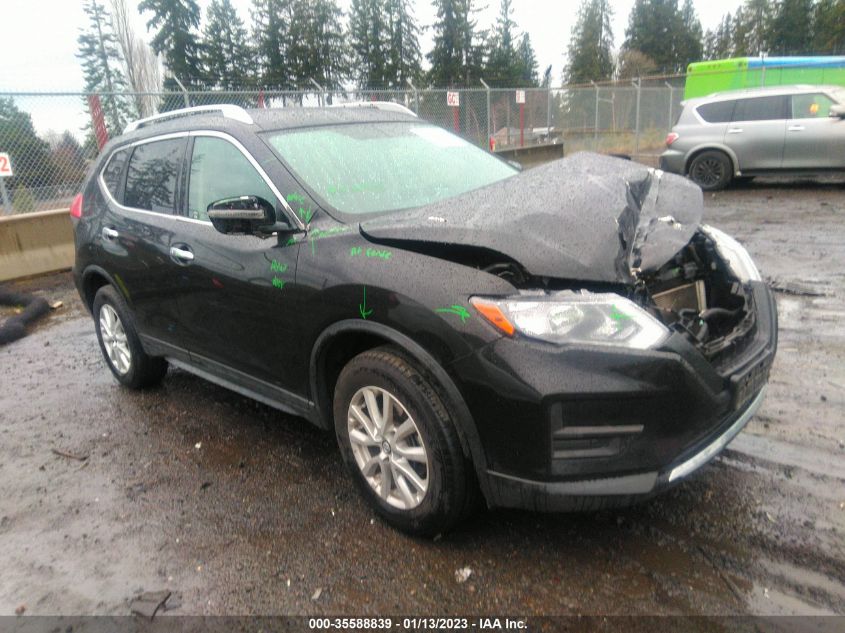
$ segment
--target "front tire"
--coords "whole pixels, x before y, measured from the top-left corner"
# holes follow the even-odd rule
[[[440,394],[442,389],[434,380],[429,378],[398,350],[388,346],[366,351],[353,358],[341,372],[336,384],[334,399],[335,429],[341,453],[353,478],[364,496],[379,515],[394,527],[413,535],[430,536],[445,532],[466,516],[473,506],[473,477],[470,463],[463,453],[453,419]]]
[[[96,293],[92,309],[98,341],[105,360],[115,378],[122,384],[133,389],[141,389],[160,383],[167,370],[167,364],[164,359],[147,355],[143,349],[135,325],[135,321],[130,309],[119,293],[111,286],[104,286]]]
[[[689,169],[689,178],[705,191],[714,191],[723,189],[731,182],[733,171],[732,160],[721,151],[711,150],[698,154],[691,163]]]

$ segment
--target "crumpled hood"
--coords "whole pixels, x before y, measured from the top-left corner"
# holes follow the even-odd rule
[[[363,222],[360,228],[365,237],[376,241],[428,243],[475,246],[497,251],[521,264],[531,275],[587,281],[630,283],[638,272],[657,269],[687,244],[699,226],[703,204],[701,190],[688,180],[626,160],[589,153],[580,153],[527,171],[503,181],[433,204]]]

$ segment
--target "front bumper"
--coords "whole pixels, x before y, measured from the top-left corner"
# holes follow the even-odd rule
[[[619,506],[635,499],[655,494],[673,485],[694,472],[716,457],[745,426],[761,406],[765,391],[764,386],[742,412],[729,421],[724,431],[695,453],[659,471],[651,471],[614,477],[556,482],[543,482],[527,480],[491,471],[486,472],[491,506],[502,507],[514,507],[549,512],[570,510],[578,505],[573,503],[573,497],[616,497]]]
[[[760,406],[777,343],[777,315],[773,296],[763,282],[750,282],[756,313],[754,330],[732,356],[712,364],[680,334],[672,335],[659,350],[637,351],[595,348],[560,347],[521,339],[500,339],[455,364],[452,368],[475,421],[486,462],[480,472],[489,505],[544,510],[571,510],[573,497],[615,497],[615,502],[626,503],[628,498],[649,495],[674,484],[712,459],[739,433]]]

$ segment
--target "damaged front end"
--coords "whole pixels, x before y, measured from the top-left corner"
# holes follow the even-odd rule
[[[578,154],[504,181],[419,210],[366,222],[360,227],[366,238],[479,269],[509,281],[519,292],[507,298],[475,298],[477,309],[487,302],[506,315],[516,331],[535,339],[561,344],[569,342],[645,349],[656,346],[671,332],[681,332],[711,363],[728,356],[754,327],[754,297],[745,282],[760,278],[744,248],[722,232],[700,224],[703,207],[701,190],[687,180],[630,162],[592,154]]]
[[[745,250],[723,233],[705,225],[676,255],[656,270],[638,274],[633,289],[635,300],[645,307],[670,329],[682,333],[710,361],[717,365],[737,352],[754,328],[755,310],[753,295],[747,281],[759,281],[759,276],[750,259],[742,269],[733,264],[729,254],[744,254]]]

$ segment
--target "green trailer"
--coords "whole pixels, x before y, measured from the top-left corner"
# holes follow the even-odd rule
[[[805,56],[801,57],[744,57],[691,63],[688,67],[685,87],[684,98],[688,99],[720,92],[758,87],[799,84],[828,85],[836,85],[845,86],[845,56]]]

